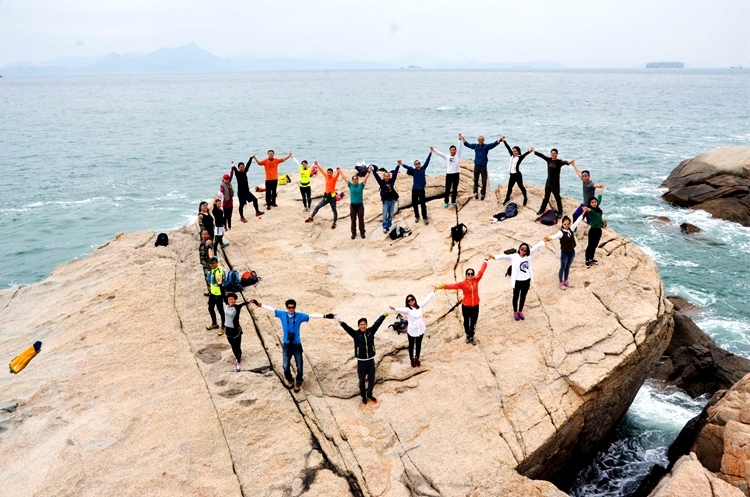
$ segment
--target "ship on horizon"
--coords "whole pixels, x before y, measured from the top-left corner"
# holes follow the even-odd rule
[[[684,68],[684,63],[674,61],[676,62],[651,62],[646,64],[646,68],[655,68],[680,69]]]

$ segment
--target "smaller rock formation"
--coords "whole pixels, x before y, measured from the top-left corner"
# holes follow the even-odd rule
[[[649,495],[649,497],[743,497],[743,493],[736,488],[725,482],[704,468],[698,460],[695,453],[681,457],[676,463],[671,474],[666,476]]]
[[[699,233],[703,231],[698,227],[690,223],[681,223],[680,225],[680,229],[683,233],[688,234],[690,234]]]
[[[657,221],[667,225],[671,225],[672,223],[670,219],[668,217],[664,216],[651,216],[647,219],[649,219],[653,221]]]
[[[750,147],[726,147],[701,154],[692,159],[681,162],[660,186],[669,190],[661,197],[666,201],[679,206],[704,210],[716,217],[741,224],[750,227]]]

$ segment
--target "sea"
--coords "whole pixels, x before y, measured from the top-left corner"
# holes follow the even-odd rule
[[[222,175],[230,170],[230,161],[246,162],[253,153],[262,156],[270,149],[328,166],[352,167],[361,160],[390,168],[399,160],[426,159],[430,145],[445,152],[462,131],[472,142],[481,134],[491,141],[505,135],[509,144],[547,152],[555,146],[563,159],[573,159],[606,186],[602,207],[610,227],[632,240],[656,261],[668,293],[682,296],[702,308],[696,323],[727,350],[750,359],[750,229],[663,202],[659,185],[683,159],[723,146],[750,146],[750,70],[643,70],[455,71],[288,72],[160,75],[12,77],[0,79],[0,212],[2,256],[0,287],[26,285],[46,278],[57,265],[84,256],[120,232],[173,229],[195,221],[198,203],[216,194]],[[617,432],[616,440],[579,474],[571,496],[628,496],[653,464],[666,464],[665,450],[688,419],[699,413],[706,401],[650,381],[643,386]],[[508,156],[502,146],[489,154],[491,186],[507,181]],[[542,185],[547,171],[542,161],[533,157],[522,163],[525,182]],[[562,194],[580,198],[582,186],[571,167],[562,173]],[[687,237],[677,226],[687,221],[703,231]],[[262,184],[262,167],[251,166],[251,183]],[[281,166],[281,172],[293,172],[291,161]],[[655,221],[654,216],[667,216],[673,224]],[[443,173],[438,161],[432,171]]]

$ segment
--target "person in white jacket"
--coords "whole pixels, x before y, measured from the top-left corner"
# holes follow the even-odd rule
[[[568,216],[564,216],[562,220],[562,229],[553,235],[545,237],[546,242],[556,239],[560,239],[561,254],[560,252],[561,264],[558,275],[559,281],[559,287],[564,290],[571,286],[569,279],[569,272],[575,257],[575,249],[576,245],[575,232],[581,221],[586,217],[585,215],[588,211],[588,207],[584,207],[581,212],[582,213],[571,226],[571,220]]]
[[[403,314],[406,314],[408,322],[407,334],[409,345],[409,354],[412,368],[421,366],[420,358],[421,344],[426,327],[423,318],[423,312],[424,308],[432,299],[436,294],[432,292],[422,301],[417,303],[415,296],[411,294],[407,295],[405,302],[405,307],[396,308],[390,305],[390,309]]]
[[[460,174],[460,166],[461,154],[463,146],[463,135],[459,133],[459,147],[451,145],[449,151],[450,155],[446,155],[430,146],[430,150],[446,161],[447,165],[445,180],[445,187],[444,206],[447,210],[449,206],[449,196],[453,207],[457,208],[456,200]]]
[[[511,281],[513,289],[513,297],[512,301],[513,305],[514,317],[515,321],[524,320],[523,309],[530,284],[533,279],[533,271],[531,257],[533,254],[545,245],[545,241],[541,241],[529,249],[529,244],[521,243],[518,249],[517,253],[507,254],[488,255],[487,259],[503,259],[511,261]]]

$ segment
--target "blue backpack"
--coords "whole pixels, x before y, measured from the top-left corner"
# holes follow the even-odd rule
[[[243,287],[241,284],[241,278],[239,272],[235,270],[229,270],[226,275],[223,284],[224,290],[228,292],[243,292]]]

